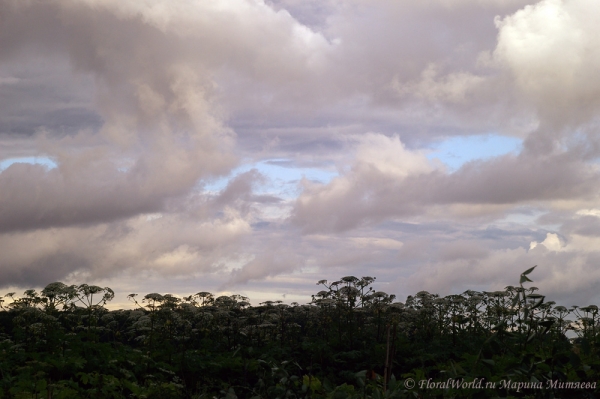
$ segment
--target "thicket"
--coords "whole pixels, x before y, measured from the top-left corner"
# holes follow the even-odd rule
[[[286,304],[271,300],[251,307],[246,297],[237,295],[216,297],[206,291],[182,298],[168,294],[128,295],[136,309],[109,311],[104,307],[114,296],[112,289],[86,285],[49,284],[40,293],[29,289],[20,298],[11,293],[0,298],[0,398],[375,398],[592,398],[600,392],[596,385],[600,375],[600,329],[597,306],[566,308],[547,301],[534,287],[524,288],[534,267],[522,273],[519,285],[494,292],[467,291],[462,294],[443,297],[422,291],[402,302],[395,302],[395,296],[371,288],[375,278],[348,276],[329,284],[325,279],[317,283],[324,288],[312,297],[310,304]],[[452,380],[453,387],[438,384]],[[414,388],[404,382],[414,380]]]

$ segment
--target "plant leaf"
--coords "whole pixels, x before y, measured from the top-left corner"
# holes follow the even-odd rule
[[[531,282],[533,281],[529,279],[526,275],[522,274],[520,278],[520,284],[523,284],[525,282]]]

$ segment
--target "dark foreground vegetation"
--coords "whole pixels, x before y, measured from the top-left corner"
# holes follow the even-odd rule
[[[405,303],[394,302],[395,296],[372,290],[373,277],[345,277],[335,282],[319,281],[322,288],[308,305],[286,305],[275,300],[251,307],[246,298],[238,295],[216,297],[206,291],[184,298],[154,293],[141,298],[129,295],[137,309],[109,311],[103,306],[115,296],[111,289],[85,285],[71,286],[53,282],[39,293],[29,289],[19,299],[10,293],[2,298],[0,317],[0,398],[341,398],[600,398],[600,389],[596,387],[600,374],[598,307],[594,306],[566,308],[544,300],[535,287],[525,288],[531,268],[522,274],[519,286],[495,292],[471,292],[443,297],[424,292],[408,297]]]

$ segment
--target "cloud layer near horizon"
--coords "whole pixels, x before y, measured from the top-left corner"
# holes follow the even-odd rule
[[[46,2],[0,0],[0,160],[33,156],[52,159],[57,166],[16,162],[0,171],[0,285],[27,287],[62,280],[96,279],[144,290],[144,278],[167,278],[165,290],[187,293],[180,277],[209,284],[197,290],[225,290],[309,296],[316,280],[351,275],[376,275],[388,291],[405,295],[424,289],[445,294],[475,287],[487,289],[513,284],[518,273],[536,263],[540,265],[536,286],[565,301],[597,301],[600,222],[598,209],[600,84],[594,74],[600,67],[600,37],[597,26],[600,8],[593,0],[491,1],[466,0],[396,1],[358,1],[234,0],[218,2],[184,1],[51,0]],[[454,171],[430,155],[437,142],[485,134],[522,139],[520,151],[468,161]],[[323,180],[291,178],[311,169],[329,177]],[[278,176],[259,166],[268,164],[281,171]]]

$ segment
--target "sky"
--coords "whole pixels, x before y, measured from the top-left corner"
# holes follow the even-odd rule
[[[566,306],[600,304],[600,61],[600,4],[595,0],[176,0],[0,0],[0,293],[43,287],[54,281],[110,286],[116,293],[112,307],[128,307],[127,294],[169,293],[183,296],[206,290],[216,295],[242,294],[254,304],[268,300],[305,303],[320,289],[315,282],[352,275],[377,277],[375,287],[401,299],[423,290],[443,296],[473,290],[496,291],[518,283],[519,273],[538,264],[530,277],[546,298]]]

